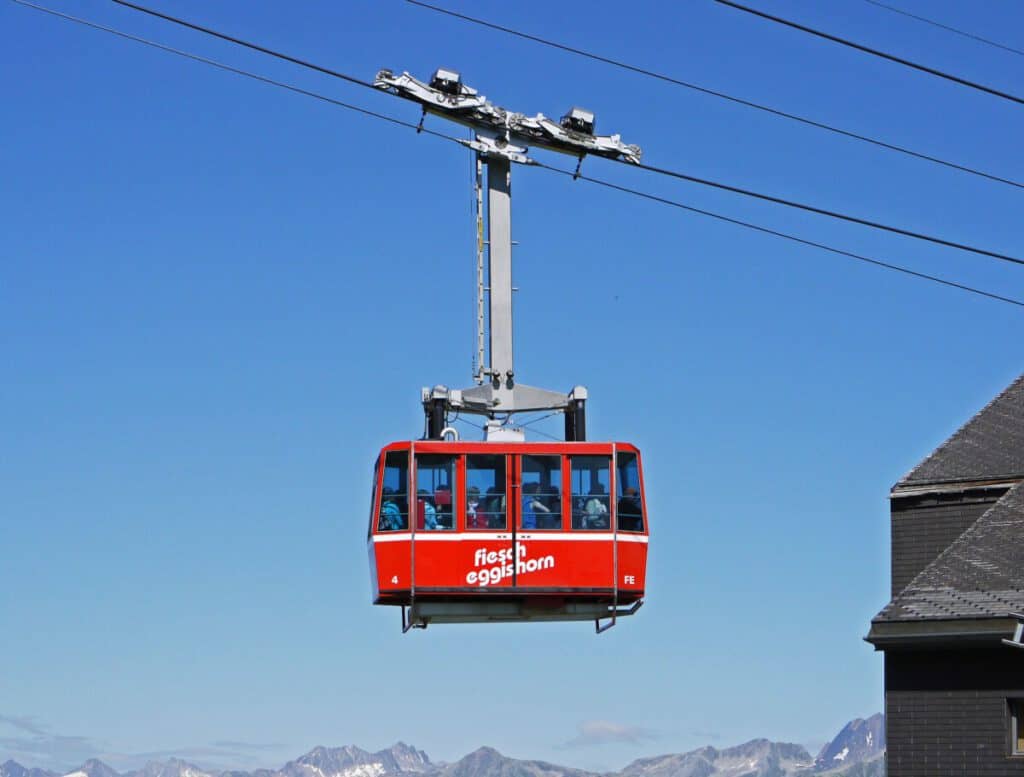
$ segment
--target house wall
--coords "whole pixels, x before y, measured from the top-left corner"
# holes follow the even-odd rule
[[[1024,757],[1010,757],[1008,698],[1024,698],[1024,652],[1011,646],[953,650],[907,651],[890,649],[885,655],[886,723],[888,777],[1019,777],[1024,774]]]
[[[892,598],[901,592],[911,580],[927,566],[1005,493],[1005,489],[996,491],[979,489],[947,494],[933,494],[911,497],[894,497],[891,502],[891,562]]]

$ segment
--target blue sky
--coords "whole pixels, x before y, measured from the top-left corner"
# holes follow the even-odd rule
[[[95,753],[121,767],[170,751],[208,765],[275,766],[317,744],[381,748],[400,738],[448,760],[486,743],[508,754],[594,768],[618,768],[635,757],[761,737],[820,744],[848,720],[882,709],[881,660],[861,638],[888,596],[888,487],[1022,370],[1021,310],[535,170],[514,170],[517,376],[535,386],[588,385],[590,437],[633,441],[644,450],[652,528],[648,602],[638,616],[598,638],[586,624],[435,628],[402,637],[394,610],[371,607],[364,541],[370,468],[381,444],[420,434],[419,386],[468,384],[473,338],[473,264],[468,151],[6,3],[0,5],[3,122],[0,251],[0,548],[0,757],[68,768]],[[643,146],[646,161],[1019,255],[1021,190],[956,173],[387,0],[293,4],[165,0],[158,7],[368,79],[382,66],[427,77],[438,64],[454,68],[496,103],[532,114],[583,105],[596,111],[599,130]],[[449,1],[450,7],[1016,179],[1023,179],[1020,107],[826,43],[708,2],[564,5]],[[1020,268],[588,160],[589,174],[1021,298]],[[765,0],[759,6],[1012,92],[1024,74],[1024,60],[856,1]],[[53,6],[415,122],[414,107],[168,26],[107,3],[68,0]],[[904,0],[901,6],[1019,47],[1024,11],[1018,3]]]

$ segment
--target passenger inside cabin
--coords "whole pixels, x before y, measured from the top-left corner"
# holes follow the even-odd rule
[[[468,528],[488,528],[487,521],[481,506],[480,489],[475,486],[470,486],[467,491],[466,523]]]
[[[407,529],[406,517],[403,513],[399,500],[396,498],[394,490],[389,487],[384,487],[382,491],[382,500],[378,531],[399,531]]]
[[[629,486],[624,489],[623,495],[619,500],[617,506],[617,518],[619,531],[642,531],[642,511],[639,494],[635,487]]]
[[[452,510],[452,494],[450,488],[446,485],[441,485],[435,490],[434,497],[434,503],[436,511],[437,528],[442,529],[449,529],[454,528],[454,524]]]
[[[498,493],[497,488],[492,486],[487,489],[487,495],[483,502],[485,506],[487,524],[489,528],[493,528],[502,529],[506,528],[506,506],[505,495],[502,493]]]
[[[551,485],[545,499],[549,512],[547,519],[548,526],[542,528],[561,528],[561,499],[559,489],[556,485]]]
[[[608,500],[604,487],[599,483],[595,483],[590,492],[584,504],[584,529],[609,529],[609,516]]]
[[[528,483],[523,485],[523,502],[521,522],[522,528],[526,529],[547,528],[550,509],[543,502],[538,494],[540,487],[539,483]]]
[[[496,488],[492,486],[487,488],[485,495],[482,498],[478,509],[481,511],[481,520],[484,526],[490,528],[494,526],[495,517],[493,513],[495,502]]]
[[[442,527],[438,526],[437,515],[437,511],[432,498],[426,489],[419,489],[417,495],[417,504],[419,513],[417,524],[417,528],[425,530],[436,530]]]

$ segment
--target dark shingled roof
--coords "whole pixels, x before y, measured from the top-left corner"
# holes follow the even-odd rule
[[[1024,375],[1021,375],[1004,391],[993,400],[896,484],[896,488],[908,486],[948,482],[994,480],[1024,477]]]
[[[941,620],[972,618],[1005,617],[1011,612],[1024,612],[1024,481],[1012,488],[913,580],[875,617],[874,622]]]

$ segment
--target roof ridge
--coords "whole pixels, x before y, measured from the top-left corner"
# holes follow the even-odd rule
[[[1008,394],[1024,384],[1024,372],[1020,375],[962,424],[940,444],[903,475],[892,487],[893,490],[907,483],[914,474],[929,462],[935,459],[961,437],[962,433],[979,418]]]

